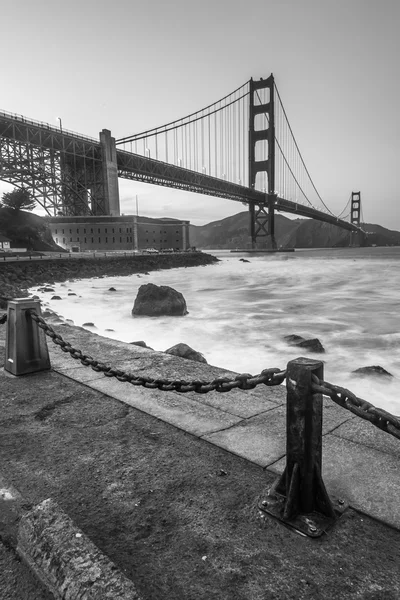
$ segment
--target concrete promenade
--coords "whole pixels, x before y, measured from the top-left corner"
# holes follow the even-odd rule
[[[271,387],[261,386],[249,391],[235,390],[222,394],[214,391],[206,394],[165,392],[130,385],[96,372],[73,359],[49,340],[48,344],[52,367],[55,371],[162,420],[277,474],[281,473],[285,466],[286,426],[286,389],[284,385]],[[323,478],[329,494],[345,499],[353,507],[400,530],[400,441],[337,405],[331,399],[324,399],[323,418]],[[54,329],[76,348],[119,369],[150,377],[187,380],[198,379],[209,381],[219,376],[232,376],[236,373],[201,363],[190,361],[99,336],[81,328],[54,325]],[[266,365],[266,368],[277,366],[285,369],[286,365]]]
[[[97,373],[64,353],[47,338],[52,368],[50,372],[15,378],[1,370],[1,382],[11,381],[16,399],[19,392],[26,395],[31,380],[36,386],[41,376],[43,381],[43,402],[35,396],[36,415],[44,421],[57,405],[57,385],[62,389],[66,380],[74,382],[74,393],[84,395],[101,394],[168,424],[198,439],[244,460],[250,469],[262,467],[269,483],[284,470],[285,462],[286,426],[286,389],[284,385],[269,388],[262,385],[247,391],[235,390],[222,394],[211,392],[207,394],[165,392],[137,387]],[[323,478],[330,497],[344,499],[353,509],[379,522],[375,527],[390,531],[395,540],[394,554],[399,557],[400,545],[400,444],[398,440],[336,405],[329,399],[324,399],[323,426]],[[194,379],[209,380],[234,373],[205,364],[189,361],[136,346],[104,338],[84,329],[53,323],[49,318],[48,323],[77,349],[99,360],[117,368],[152,377],[189,380]],[[400,598],[398,563],[389,567],[396,575],[382,596],[356,596],[366,598]],[[5,479],[9,480],[16,457],[9,456]],[[5,346],[5,325],[0,327],[0,349]],[[18,489],[25,487],[19,474],[11,483]],[[46,391],[51,380],[55,396],[51,399]],[[32,502],[41,499],[43,494],[32,492]],[[46,478],[45,467],[36,465],[42,477]],[[264,597],[283,598],[296,597],[289,594]],[[324,595],[299,595],[297,597],[324,597]],[[287,365],[264,365],[268,367],[284,367]],[[0,426],[1,432],[7,424],[3,422]],[[18,435],[25,435],[22,428]]]

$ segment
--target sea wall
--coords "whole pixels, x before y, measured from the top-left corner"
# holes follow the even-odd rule
[[[211,255],[200,252],[193,253],[161,255],[152,256],[146,255],[139,255],[91,257],[74,257],[70,255],[65,258],[56,259],[48,258],[30,260],[8,261],[0,262],[0,308],[5,308],[8,300],[17,297],[27,297],[27,288],[46,283],[51,284],[68,280],[107,276],[127,276],[132,274],[164,269],[201,266],[217,263],[218,259]]]

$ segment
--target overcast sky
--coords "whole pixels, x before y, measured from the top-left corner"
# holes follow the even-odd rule
[[[399,188],[400,128],[400,72],[400,0],[198,0],[67,0],[15,0],[8,2],[1,0],[2,30],[0,39],[1,67],[0,109],[57,125],[60,116],[64,128],[95,137],[106,127],[118,138],[166,123],[202,108],[237,88],[252,77],[258,79],[273,73],[292,128],[307,166],[322,197],[332,211],[338,213],[343,209],[352,191],[361,191],[364,220],[400,230]],[[242,204],[153,186],[120,180],[121,212],[134,213],[138,196],[140,215],[182,217],[200,225],[245,210]],[[12,189],[0,180],[0,192]]]

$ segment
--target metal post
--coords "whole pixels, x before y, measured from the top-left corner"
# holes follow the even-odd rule
[[[322,394],[314,394],[311,389],[312,377],[314,373],[319,379],[323,379],[323,362],[305,358],[299,358],[287,363],[287,407],[286,424],[287,428],[286,459],[286,466],[282,474],[267,493],[259,506],[260,510],[268,513],[297,530],[311,537],[319,537],[333,524],[346,507],[343,501],[332,502],[327,493],[322,478]]]
[[[4,369],[14,375],[21,375],[49,369],[51,368],[47,345],[44,331],[38,327],[37,323],[31,318],[30,311],[33,309],[40,317],[41,313],[39,300],[23,299],[15,299],[8,302],[5,363]]]

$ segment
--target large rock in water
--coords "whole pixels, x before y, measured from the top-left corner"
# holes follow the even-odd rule
[[[207,360],[204,357],[200,352],[196,351],[186,344],[180,343],[166,350],[165,352],[172,355],[177,356],[190,360],[201,362],[207,364]]]
[[[325,353],[325,350],[318,338],[306,339],[300,336],[296,335],[288,335],[284,336],[284,340],[290,345],[305,349],[315,353]]]
[[[186,302],[182,294],[169,286],[160,286],[151,283],[140,286],[132,311],[132,315],[147,316],[182,316],[188,314]]]
[[[359,368],[351,372],[360,376],[368,376],[366,375],[376,376],[393,377],[393,375],[387,371],[382,367],[378,365],[373,365],[375,366],[368,366]]]

